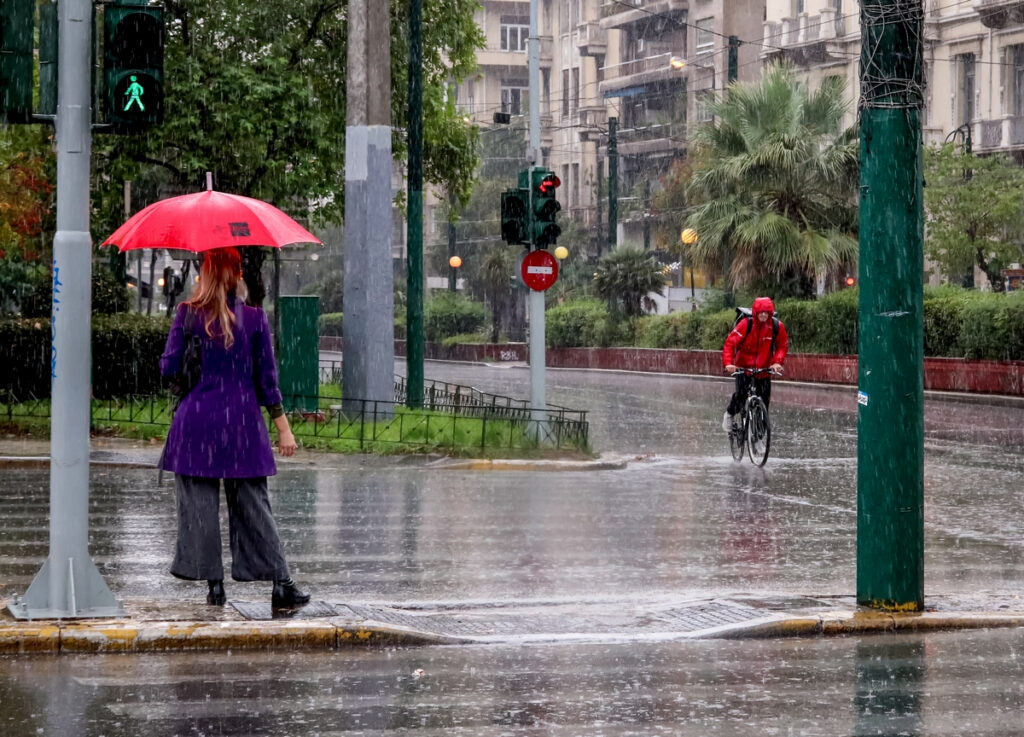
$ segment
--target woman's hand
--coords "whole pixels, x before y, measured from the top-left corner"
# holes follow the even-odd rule
[[[278,446],[282,455],[287,457],[293,455],[297,447],[296,441],[289,424],[286,415],[282,414],[273,419],[278,435]]]
[[[278,446],[282,455],[287,457],[292,456],[297,448],[297,444],[294,435],[289,429],[284,432],[279,432],[278,439]]]

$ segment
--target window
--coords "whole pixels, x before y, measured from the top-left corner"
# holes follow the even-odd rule
[[[502,15],[500,19],[500,48],[504,51],[524,52],[527,50],[529,34],[529,17],[511,16]]]
[[[523,102],[529,100],[528,82],[524,80],[503,80],[501,84],[501,111],[514,115],[520,115],[523,111]]]
[[[957,126],[970,123],[974,117],[974,110],[976,79],[975,74],[975,54],[969,53],[955,56],[957,77],[956,84],[956,118],[954,122]]]
[[[713,117],[708,104],[713,101],[714,90],[702,90],[697,92],[696,103],[696,116],[698,121],[703,123],[713,121]]]
[[[695,24],[696,32],[696,50],[698,54],[712,50],[715,44],[714,27],[714,17],[697,20]]]
[[[574,67],[571,71],[571,111],[574,113],[578,112],[579,104],[580,69],[578,67]]]
[[[1009,48],[1009,53],[1012,71],[1011,88],[1012,99],[1011,102],[1011,107],[1013,115],[1019,117],[1024,116],[1024,45],[1017,45]]]
[[[805,0],[793,0],[793,5],[792,3],[794,18],[805,12]]]
[[[835,17],[834,21],[835,25],[835,32],[838,37],[845,35],[845,25],[843,15],[842,0],[832,0],[832,6],[835,11]]]
[[[572,187],[570,191],[572,206],[575,207],[579,207],[580,201],[580,165],[577,163],[572,163]]]
[[[568,117],[570,110],[569,70],[564,68],[562,71],[562,115]]]

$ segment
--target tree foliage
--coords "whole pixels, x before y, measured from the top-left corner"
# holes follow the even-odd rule
[[[661,295],[665,280],[662,268],[649,254],[637,248],[623,246],[612,251],[599,261],[594,277],[595,291],[603,298],[620,302],[627,316],[639,316],[648,310],[647,295],[653,292]]]
[[[973,281],[973,269],[976,265],[986,274],[994,291],[1003,291],[1001,270],[1011,263],[1024,260],[1024,171],[1009,158],[998,155],[975,158],[949,143],[941,146],[931,146],[925,149],[925,182],[924,199],[927,221],[925,245],[926,254],[946,278],[959,283]]]
[[[858,144],[856,130],[840,128],[846,109],[843,78],[837,76],[827,77],[816,92],[799,83],[790,67],[778,65],[767,68],[760,83],[731,85],[727,96],[716,99],[709,107],[716,120],[697,129],[694,171],[686,194],[693,208],[685,224],[699,232],[699,240],[687,250],[691,261],[710,273],[720,273],[727,264],[727,277],[735,288],[765,277],[798,283],[798,291],[806,296],[814,294],[814,277],[824,272],[839,276],[856,261],[857,241]]]
[[[338,0],[166,0],[165,122],[142,135],[97,137],[95,152],[96,230],[107,232],[121,220],[121,181],[133,180],[137,206],[145,205],[167,191],[194,191],[202,185],[204,172],[213,171],[217,189],[261,198],[299,216],[309,211],[316,223],[338,223],[343,215],[347,50],[347,1]],[[482,36],[474,20],[475,0],[425,0],[423,36],[425,175],[428,181],[468,181],[476,163],[476,130],[462,121],[445,92],[452,80],[461,80],[475,65],[475,50],[482,46]],[[392,149],[397,160],[404,157],[408,75],[407,2],[391,0]]]

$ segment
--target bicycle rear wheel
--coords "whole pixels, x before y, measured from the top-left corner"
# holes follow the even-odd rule
[[[746,436],[746,418],[741,416],[740,422],[728,433],[730,449],[733,457],[735,461],[742,461],[745,452]]]
[[[747,446],[750,459],[755,465],[762,466],[766,463],[769,455],[771,431],[770,422],[767,408],[759,397],[753,397],[748,400],[748,413]]]

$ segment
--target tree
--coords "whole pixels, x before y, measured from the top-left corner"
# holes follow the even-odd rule
[[[1000,155],[972,157],[950,143],[940,146],[931,146],[925,149],[925,180],[924,201],[926,213],[925,252],[947,279],[973,286],[973,270],[976,265],[985,273],[994,291],[1003,291],[1002,269],[1012,263],[1024,260],[1024,212],[1021,207],[1024,196],[1024,171],[1010,159]]]
[[[216,188],[267,200],[301,218],[309,212],[316,224],[340,222],[344,211],[345,94],[347,71],[347,1],[336,0],[168,0],[165,63],[166,95],[164,123],[141,135],[98,137],[95,143],[94,227],[105,235],[122,220],[121,181],[131,179],[137,206],[145,205],[166,191],[195,191],[206,171],[214,172]],[[467,181],[459,195],[466,198],[475,162],[476,129],[463,123],[445,94],[450,82],[460,80],[475,67],[475,52],[484,42],[473,16],[476,0],[424,0],[424,55],[425,177],[429,182]],[[393,152],[399,160],[405,153],[404,127],[407,116],[407,2],[392,0],[391,65],[392,78]]]
[[[49,264],[50,238],[54,225],[55,187],[55,159],[50,148],[49,132],[35,126],[10,126],[0,128],[0,312],[11,311],[22,304],[33,291],[38,281],[44,278]]]
[[[510,276],[513,266],[513,260],[511,252],[506,248],[493,247],[485,254],[483,266],[483,279],[487,297],[492,312],[491,343],[498,343],[502,318],[510,289]]]
[[[699,127],[694,137],[696,148],[693,176],[686,192],[692,208],[685,224],[699,232],[699,240],[688,249],[689,260],[709,273],[724,273],[733,288],[768,278],[781,284],[792,283],[800,296],[814,296],[816,276],[844,274],[857,260],[858,137],[855,129],[840,128],[846,109],[843,78],[827,76],[815,93],[798,81],[789,66],[768,66],[761,81],[755,84],[734,84],[709,106],[716,120]]]
[[[642,315],[651,308],[647,296],[651,292],[661,295],[665,280],[662,269],[649,254],[638,248],[623,246],[612,251],[599,261],[594,278],[595,290],[600,296],[610,300],[621,301],[626,315],[633,317]]]

